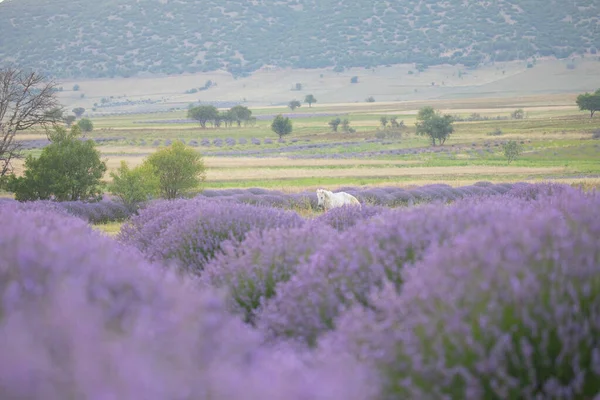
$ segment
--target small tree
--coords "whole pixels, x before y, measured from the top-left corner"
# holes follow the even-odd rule
[[[201,184],[205,179],[206,169],[201,154],[179,141],[175,141],[169,147],[163,148],[150,155],[144,162],[144,168],[148,168],[154,171],[158,178],[159,185],[159,189],[161,196],[167,199],[174,199],[188,193],[196,191],[200,188]]]
[[[230,110],[231,114],[233,117],[234,121],[236,121],[239,128],[241,125],[242,121],[248,121],[251,117],[252,113],[251,109],[250,111],[247,107],[240,105],[239,105],[232,107]]]
[[[370,96],[364,101],[369,102],[375,102],[375,100],[373,96]]]
[[[595,93],[591,94],[587,92],[578,96],[576,100],[576,104],[578,105],[580,110],[585,111],[590,111],[590,118],[593,118],[593,116],[596,111],[600,111],[600,88]]]
[[[115,172],[111,172],[112,182],[107,186],[110,193],[118,197],[121,202],[131,211],[135,211],[141,203],[146,202],[159,193],[159,175],[149,163],[143,164],[131,170],[126,162],[121,160],[121,165]]]
[[[380,122],[383,128],[385,129],[387,127],[388,121],[387,117],[386,116],[382,116],[380,119]]]
[[[390,118],[390,123],[393,128],[399,128],[404,127],[404,121],[402,121],[398,122],[396,116],[394,116]]]
[[[66,115],[68,116],[64,117],[64,121],[68,128],[69,127],[70,127],[76,119],[77,118],[73,115]]]
[[[304,101],[309,104],[309,107],[311,107],[312,103],[316,103],[317,101],[317,99],[311,94],[310,94],[306,96]]]
[[[79,118],[83,115],[84,111],[85,113],[85,108],[79,107],[75,108],[72,111],[78,119]]]
[[[296,109],[297,108],[301,107],[301,105],[300,101],[297,100],[293,100],[288,103],[288,106],[292,111]]]
[[[82,132],[88,133],[92,131],[94,127],[92,122],[90,119],[86,118],[82,118],[82,119],[78,121],[77,125],[78,125]]]
[[[332,119],[328,124],[334,132],[337,132],[338,130],[338,126],[340,125],[341,121],[342,120],[338,117],[339,118]]]
[[[519,157],[523,150],[521,145],[515,141],[511,140],[503,144],[503,146],[504,154],[507,160],[508,164],[509,164],[513,161],[518,157]]]
[[[278,135],[280,140],[281,140],[284,135],[292,134],[292,122],[288,117],[284,117],[279,113],[274,119],[271,125],[271,129]]]
[[[511,113],[511,117],[514,119],[523,119],[525,114],[523,109],[518,109],[514,111]]]
[[[354,84],[358,83],[358,76],[353,76],[351,79],[351,83]]]
[[[198,121],[204,130],[208,121],[213,121],[219,117],[219,111],[215,106],[211,105],[202,105],[189,109],[187,114],[188,118],[193,119]]]
[[[106,165],[100,158],[100,153],[95,147],[94,141],[90,140],[84,141],[80,140],[81,129],[75,124],[68,133],[64,127],[55,126],[54,131],[48,133],[51,144],[44,148],[39,158],[29,155],[25,162],[25,169],[23,177],[10,176],[7,186],[8,190],[15,193],[15,198],[20,201],[47,200],[53,199],[57,201],[94,200],[100,200],[102,192],[102,185],[101,180],[106,170]]]
[[[354,133],[355,131],[356,130],[351,127],[350,126],[350,122],[347,118],[343,120],[342,120],[341,124],[342,126],[342,130],[346,133]]]
[[[416,129],[417,135],[428,136],[431,140],[434,147],[436,144],[436,139],[442,146],[449,136],[453,133],[454,129],[452,125],[453,121],[452,117],[449,115],[441,115],[435,111],[432,107],[427,106],[420,109],[417,116]]]
[[[80,86],[77,84],[75,84],[72,89],[74,91],[78,91],[80,90]]]

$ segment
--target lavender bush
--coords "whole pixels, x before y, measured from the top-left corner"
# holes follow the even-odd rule
[[[68,215],[75,216],[88,222],[93,224],[97,224],[118,221],[123,221],[129,217],[131,213],[125,206],[117,202],[106,200],[98,202],[85,202],[79,201],[57,202],[44,200],[40,200],[27,202],[18,202],[11,199],[6,202],[13,204],[13,206],[21,210],[47,210],[57,212],[63,215]]]
[[[90,229],[84,221],[45,210],[24,210],[12,205],[3,205],[0,214],[4,229],[0,230],[0,355],[0,398],[12,399],[39,398],[54,400],[73,398],[128,398],[159,399],[190,398],[208,400],[243,399],[252,398],[270,400],[283,399],[354,400],[375,399],[373,386],[365,384],[369,373],[356,363],[341,356],[323,357],[301,352],[284,344],[273,347],[263,347],[261,335],[228,313],[221,296],[207,288],[200,290],[194,282],[177,277],[156,265],[149,264],[137,253]]]
[[[210,199],[195,198],[190,200],[158,201],[142,210],[122,227],[118,239],[124,243],[132,245],[139,249],[151,260],[172,261],[183,270],[200,273],[206,264],[220,249],[221,243],[226,240],[240,241],[244,239],[245,234],[251,230],[279,227],[294,227],[303,225],[304,220],[295,212],[266,207],[259,207],[228,201],[214,201]]]
[[[421,259],[429,250],[431,246],[445,242],[470,228],[476,227],[490,222],[490,215],[509,216],[517,210],[503,207],[507,199],[483,199],[477,200],[464,200],[450,206],[426,205],[419,208],[392,210],[372,218],[358,229],[350,229],[342,233],[336,241],[329,242],[305,265],[301,266],[293,277],[278,288],[277,293],[266,305],[259,315],[259,325],[271,337],[292,337],[301,339],[312,345],[320,334],[335,328],[335,319],[345,308],[357,303],[368,306],[370,302],[368,296],[373,287],[380,287],[385,279],[391,280],[400,289],[403,282],[402,271]],[[523,201],[523,208],[528,204]]]
[[[404,272],[405,283],[399,293],[393,283],[373,292],[369,308],[356,307],[346,312],[338,322],[338,330],[324,340],[323,346],[354,354],[357,358],[379,370],[383,378],[384,399],[409,398],[443,398],[454,399],[477,398],[555,398],[572,399],[593,398],[600,390],[600,218],[597,212],[600,206],[600,195],[565,190],[550,196],[542,194],[527,207],[522,199],[507,200],[505,206],[513,211],[508,213],[489,208],[490,216],[484,225],[467,231],[442,245],[434,246],[423,260]]]
[[[388,210],[387,207],[362,205],[361,207],[349,206],[338,207],[330,210],[329,211],[318,216],[311,222],[317,225],[322,225],[324,224],[332,227],[339,231],[344,231],[354,226],[359,223],[362,224],[366,220],[376,215],[378,215]]]
[[[308,224],[299,228],[276,228],[264,231],[252,231],[247,234],[245,240],[240,243],[227,241],[222,246],[222,254],[217,255],[205,268],[201,276],[201,280],[211,286],[222,288],[226,288],[232,300],[232,309],[237,313],[243,314],[246,322],[253,322],[256,311],[262,303],[274,296],[278,284],[287,281],[295,273],[297,266],[309,260],[310,256],[323,246],[328,241],[336,238],[337,232],[327,226],[320,226],[316,224]]]

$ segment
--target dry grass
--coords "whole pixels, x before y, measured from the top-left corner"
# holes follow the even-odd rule
[[[398,177],[443,176],[450,176],[487,175],[500,174],[504,176],[511,175],[537,175],[566,172],[563,167],[543,168],[538,168],[499,166],[458,166],[454,167],[414,167],[406,168],[398,167],[370,168],[366,167],[360,168],[329,169],[301,168],[286,169],[270,168],[259,168],[245,169],[239,168],[207,170],[207,180],[214,181],[259,180],[257,179],[279,180],[305,178],[335,178],[354,177],[358,179],[372,177]]]

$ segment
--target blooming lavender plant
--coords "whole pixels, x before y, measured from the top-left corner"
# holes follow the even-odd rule
[[[507,200],[496,198],[488,201],[465,200],[446,207],[435,205],[425,205],[419,208],[393,210],[373,217],[358,229],[350,229],[342,233],[337,241],[328,243],[287,282],[282,284],[277,293],[260,312],[257,324],[271,337],[296,337],[313,345],[319,335],[335,327],[335,319],[345,308],[357,303],[368,306],[370,302],[368,295],[374,287],[380,287],[385,279],[391,280],[400,289],[403,282],[402,271],[421,259],[433,245],[443,243],[468,229],[487,223],[493,210],[496,216],[514,213],[517,209],[504,207]],[[522,209],[527,206],[526,202],[520,201]]]
[[[205,265],[220,249],[221,243],[226,240],[233,240],[237,242],[243,239],[246,233],[254,229],[301,226],[305,221],[295,212],[266,207],[260,207],[237,203],[233,201],[215,201],[211,199],[196,198],[189,200],[163,201],[148,206],[127,222],[121,229],[118,239],[139,249],[151,260],[173,261],[183,270],[200,273]]]
[[[362,224],[366,220],[376,215],[378,215],[390,209],[385,207],[362,205],[361,207],[349,206],[345,206],[334,208],[325,213],[321,214],[312,221],[313,224],[320,225],[324,224],[332,227],[339,231],[345,231],[359,223]]]
[[[84,221],[47,210],[21,209],[15,205],[2,206],[0,214],[4,229],[0,230],[0,355],[0,397],[8,399],[41,398],[52,400],[72,398],[141,398],[150,400],[184,398],[207,400],[244,399],[284,399],[352,400],[375,399],[373,386],[365,384],[368,373],[358,364],[342,357],[315,357],[283,344],[273,347],[263,346],[260,334],[229,314],[221,296],[208,288],[200,289],[194,282],[178,277],[156,265],[149,264],[136,252],[92,230]]]
[[[410,398],[443,398],[454,399],[477,398],[555,398],[574,399],[593,398],[600,390],[600,220],[597,213],[600,203],[600,196],[564,191],[551,195],[545,194],[524,207],[522,201],[506,200],[505,207],[512,209],[511,213],[499,213],[490,207],[490,216],[484,226],[468,230],[442,245],[433,247],[428,255],[412,269],[404,270],[405,282],[400,293],[391,282],[382,290],[374,290],[370,308],[356,307],[346,312],[338,322],[338,330],[324,340],[323,346],[354,354],[364,362],[378,369],[383,377],[383,399]]]
[[[263,231],[255,231],[249,232],[241,243],[227,241],[222,246],[222,254],[217,255],[205,268],[201,276],[201,281],[215,287],[226,288],[232,299],[232,308],[235,312],[243,314],[245,321],[250,322],[254,320],[255,313],[261,303],[273,297],[276,292],[277,285],[282,282],[286,282],[295,273],[297,266],[309,260],[310,256],[328,241],[336,238],[337,232],[326,225],[308,224],[299,228],[276,228]]]

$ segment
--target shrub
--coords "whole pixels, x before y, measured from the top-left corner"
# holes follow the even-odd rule
[[[338,330],[325,340],[323,346],[354,354],[365,363],[378,368],[383,379],[383,398],[592,398],[600,389],[600,270],[597,263],[600,258],[600,220],[596,211],[600,205],[600,197],[569,191],[548,197],[544,195],[524,208],[521,200],[509,200],[504,206],[514,211],[502,214],[491,208],[487,223],[469,230],[440,246],[434,246],[426,257],[413,268],[405,271],[405,283],[399,293],[391,282],[382,290],[373,291],[370,309],[355,307],[338,320]]]
[[[335,327],[335,319],[343,309],[357,303],[369,306],[368,294],[375,287],[380,287],[385,279],[391,280],[399,289],[403,282],[402,271],[422,258],[431,246],[446,241],[469,228],[486,224],[489,220],[492,210],[500,208],[496,215],[514,213],[513,209],[504,209],[505,199],[498,198],[484,202],[482,197],[461,201],[447,207],[429,205],[407,210],[393,210],[372,218],[368,223],[361,225],[360,229],[351,229],[341,234],[338,240],[326,243],[315,257],[308,263],[300,267],[295,275],[287,282],[281,284],[273,298],[259,314],[258,325],[271,337],[293,337],[304,341],[310,345],[314,344],[319,335]]]
[[[125,161],[121,161],[121,165],[115,172],[111,172],[112,182],[107,186],[110,193],[118,197],[121,203],[130,211],[135,211],[140,205],[159,193],[159,180],[158,175],[154,169],[148,164],[143,164],[133,169],[129,169],[128,165]]]
[[[276,228],[263,231],[255,231],[249,232],[241,243],[226,241],[222,246],[222,254],[217,255],[205,268],[200,279],[213,287],[226,288],[232,300],[232,307],[235,312],[243,314],[245,321],[250,322],[254,320],[255,314],[260,305],[274,296],[278,284],[289,280],[295,272],[297,267],[307,261],[311,255],[327,242],[337,236],[337,232],[331,228],[314,224],[308,224],[299,228]]]
[[[509,164],[513,161],[521,154],[523,150],[522,145],[521,145],[515,141],[511,140],[506,143],[503,144],[503,148],[504,154]]]
[[[598,129],[596,130],[592,133],[592,139],[600,139],[600,129]]]
[[[144,168],[151,170],[158,178],[159,189],[162,196],[167,199],[173,199],[186,194],[197,192],[200,188],[201,183],[205,180],[205,166],[201,155],[194,149],[185,145],[181,141],[176,141],[168,147],[159,150],[150,155],[144,162]]]
[[[36,159],[30,154],[25,161],[24,177],[11,176],[7,184],[7,189],[15,194],[15,198],[20,201],[45,200],[53,199],[59,201],[88,200],[97,200],[101,197],[102,189],[101,179],[106,169],[106,164],[100,160],[100,153],[95,147],[95,142],[91,140],[83,141],[78,139],[81,134],[80,129],[76,126],[71,127],[70,133],[60,126],[54,126],[54,132],[50,134],[51,143],[42,150],[41,155]]]
[[[380,206],[375,206],[361,205],[361,207],[351,206],[346,206],[334,208],[325,213],[322,214],[314,219],[313,224],[322,225],[324,224],[332,227],[339,231],[344,231],[354,226],[358,223],[362,223],[369,218],[382,213],[388,210],[388,208]]]
[[[222,243],[226,240],[237,242],[243,240],[247,232],[254,229],[265,229],[279,227],[303,226],[304,220],[294,212],[274,208],[253,206],[230,201],[197,198],[188,200],[158,201],[143,209],[122,226],[118,239],[123,242],[137,247],[151,260],[170,261],[183,270],[200,274],[206,263],[220,251]]]

